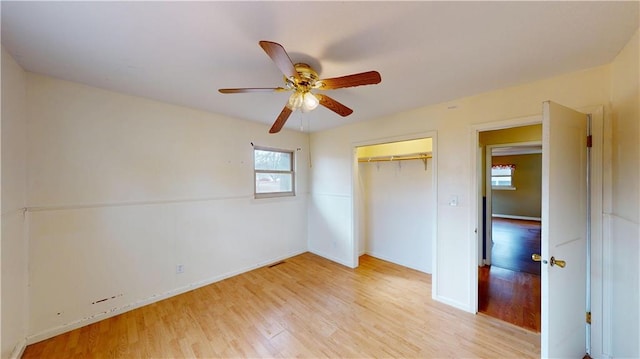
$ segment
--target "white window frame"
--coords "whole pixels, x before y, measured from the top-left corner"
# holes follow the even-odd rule
[[[514,168],[510,168],[509,171],[509,175],[505,174],[495,175],[493,173],[493,168],[491,168],[491,172],[492,171],[490,175],[491,185],[492,190],[516,190],[516,187],[514,185]],[[493,178],[495,177],[500,177],[509,178],[510,180],[510,185],[494,185],[493,182]]]
[[[283,149],[258,146],[254,146],[253,151],[253,164],[254,172],[253,176],[254,190],[254,198],[256,199],[295,196],[296,181],[295,178],[295,151]],[[272,170],[256,169],[255,154],[257,150],[262,151],[285,153],[290,155],[290,170]],[[291,175],[291,191],[267,192],[258,192],[257,184],[258,180],[257,179],[259,174],[268,174]]]

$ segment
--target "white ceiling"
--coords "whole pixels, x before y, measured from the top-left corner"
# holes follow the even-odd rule
[[[103,88],[268,124],[272,123],[286,102],[287,93],[219,94],[217,88],[242,87],[275,87],[283,85],[282,74],[257,44],[261,40],[275,41],[283,45],[294,62],[305,62],[315,67],[323,79],[377,69],[382,75],[382,84],[332,91],[327,94],[355,110],[351,116],[344,119],[324,108],[305,114],[293,113],[286,128],[316,131],[356,121],[362,121],[420,107],[609,63],[628,41],[639,26],[639,2],[378,2],[291,2],[285,1],[235,2],[15,2],[1,1],[2,44],[26,70]]]

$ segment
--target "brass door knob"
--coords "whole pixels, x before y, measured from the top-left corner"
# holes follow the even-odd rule
[[[531,259],[534,261],[538,262],[542,262],[543,264],[547,264],[547,261],[542,259],[542,256],[538,254],[532,254]]]
[[[550,265],[552,266],[556,265],[561,268],[563,268],[566,266],[566,262],[563,260],[558,260],[556,259],[552,256],[550,259]]]

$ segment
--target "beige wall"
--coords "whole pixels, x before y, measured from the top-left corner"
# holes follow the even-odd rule
[[[541,154],[528,154],[524,155],[493,156],[493,164],[515,164],[516,168],[513,174],[512,181],[515,190],[493,190],[492,193],[491,205],[493,214],[527,217],[537,218],[541,218],[541,206],[542,202],[541,191],[542,167],[541,166]]]
[[[640,196],[640,173],[637,165],[640,161],[640,142],[637,137],[640,132],[640,117],[638,80],[640,76],[640,63],[638,46],[639,38],[638,31],[612,64],[611,69],[611,100],[613,108],[613,139],[614,143],[613,152],[613,209],[616,215],[626,218],[637,223],[640,219],[640,208],[638,200]]]
[[[357,157],[361,159],[376,157],[383,157],[403,155],[411,155],[416,154],[431,153],[433,147],[431,138],[424,138],[420,139],[410,140],[358,147],[357,150]]]
[[[262,265],[306,251],[306,223],[308,164],[308,135],[295,131],[283,131],[278,136],[268,135],[268,126],[127,95],[29,73],[27,77],[28,129],[28,155],[29,261],[30,271],[28,340],[32,342]],[[253,148],[251,144],[295,150],[297,163],[297,197],[253,200]],[[178,264],[184,265],[184,273],[175,273]]]
[[[358,178],[361,185],[363,205],[363,241],[359,252],[431,274],[433,227],[434,218],[432,200],[434,194],[432,181],[433,161],[429,159],[426,163],[421,160],[370,162],[360,163],[358,167]]]
[[[542,127],[541,123],[536,125],[523,126],[498,130],[484,131],[479,133],[479,144],[483,146],[490,145],[506,144],[524,142],[542,141]]]
[[[2,47],[2,81],[1,148],[2,159],[1,166],[1,206],[2,212],[0,246],[1,257],[0,261],[1,289],[0,358],[8,358],[17,348],[18,352],[24,345],[27,329],[27,250],[26,226],[24,214],[22,210],[26,205],[26,141],[27,137],[26,98],[26,74]]]
[[[610,203],[605,202],[605,228],[610,232],[605,234],[607,240],[603,248],[607,255],[603,270],[605,281],[605,293],[609,294],[607,309],[611,311],[607,316],[608,320],[605,324],[611,328],[611,347],[609,353],[615,357],[640,357],[640,280],[640,93],[639,88],[640,68],[639,31],[632,38],[611,65],[611,102],[613,110],[611,139],[612,145],[610,176],[612,193]]]

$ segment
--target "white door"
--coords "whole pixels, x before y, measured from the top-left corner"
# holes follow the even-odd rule
[[[548,101],[543,104],[542,200],[541,257],[542,273],[541,353],[543,358],[582,358],[586,352],[586,247],[587,209],[586,205],[587,117],[587,115]],[[567,263],[553,263],[552,258]]]

